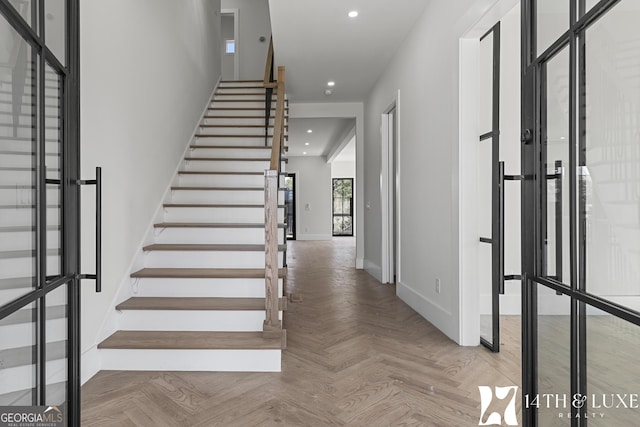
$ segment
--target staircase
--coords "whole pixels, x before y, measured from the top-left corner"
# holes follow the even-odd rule
[[[265,90],[262,81],[223,81],[217,89],[171,188],[170,194],[164,204],[164,221],[154,225],[154,243],[143,248],[146,267],[131,274],[132,297],[117,304],[119,330],[99,344],[103,370],[271,371],[280,371],[281,351],[285,344],[284,333],[263,332],[265,317],[265,171],[270,166],[271,146],[265,146]],[[278,287],[280,319],[288,301],[282,299],[286,248],[284,217],[284,189],[278,189]],[[270,119],[269,136],[273,131],[273,115]],[[275,116],[275,98],[272,111]],[[282,175],[279,186],[283,187]]]

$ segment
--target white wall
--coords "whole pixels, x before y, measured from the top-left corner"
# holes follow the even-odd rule
[[[85,282],[82,299],[82,352],[89,352],[102,337],[99,336],[102,325],[113,312],[116,295],[121,285],[128,286],[133,261],[152,222],[155,213],[178,165],[221,72],[220,31],[220,0],[140,0],[133,2],[126,0],[85,0],[81,8],[81,97],[82,176],[93,178],[95,166],[103,166],[103,293],[94,294],[91,283]],[[82,218],[83,271],[93,272],[94,223],[93,189],[83,189]],[[99,370],[99,361],[83,359],[84,366]]]
[[[287,172],[296,173],[296,197],[297,203],[296,228],[296,239],[301,240],[328,240],[332,238],[331,217],[331,164],[327,163],[322,157],[315,156],[311,157],[290,157],[286,168]]]
[[[236,46],[239,57],[239,79],[262,79],[264,75],[265,64],[271,33],[271,27],[268,0],[222,0],[221,5],[223,9],[238,9],[238,30],[239,34]],[[263,36],[267,39],[263,42],[259,41],[259,36]]]
[[[431,2],[373,89],[365,103],[364,197],[366,208],[364,213],[365,255],[365,266],[375,269],[381,265],[381,212],[380,199],[381,148],[380,125],[381,115],[394,100],[399,89],[401,94],[399,109],[399,177],[401,194],[400,275],[397,291],[400,297],[455,341],[461,342],[460,324],[459,229],[459,77],[459,38],[477,22],[495,1],[491,0],[461,0],[454,2]],[[435,293],[435,278],[441,279],[441,293]]]

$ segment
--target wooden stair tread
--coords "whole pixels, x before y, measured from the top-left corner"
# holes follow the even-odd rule
[[[257,125],[239,124],[202,124],[198,127],[205,128],[248,128],[252,129],[259,128],[264,129],[266,125],[262,124]],[[275,125],[270,125],[267,127],[273,129]],[[288,128],[288,124],[283,127]]]
[[[196,134],[195,136],[198,138],[263,138],[266,136],[257,134],[252,135],[240,134]],[[284,135],[284,139],[288,139],[288,135]],[[273,137],[273,135],[268,135],[268,137]]]
[[[164,204],[163,207],[184,208],[264,208],[264,204],[197,204],[181,203],[177,204],[173,203],[171,204]],[[286,205],[278,205],[278,208],[284,208]]]
[[[132,278],[225,278],[229,279],[238,278],[265,278],[265,269],[256,268],[236,269],[195,268],[145,268],[131,274]],[[286,267],[279,269],[279,277],[282,278],[286,277]]]
[[[254,149],[263,150],[267,150],[271,151],[271,146],[260,145],[244,146],[222,145],[218,146],[212,145],[194,145],[196,144],[190,146],[190,148],[195,149],[245,149],[256,150]]]
[[[142,251],[226,251],[241,252],[245,251],[250,252],[261,251],[265,251],[265,246],[260,244],[152,244],[144,247]],[[279,245],[278,250],[286,250],[286,245]]]
[[[264,115],[244,115],[234,116],[216,115],[210,116],[212,115],[207,115],[202,118],[207,119],[260,119],[264,120]],[[271,119],[275,119],[275,118],[274,114],[270,116]]]
[[[221,80],[220,83],[261,83],[262,85],[263,81],[264,80],[260,80],[242,79],[240,80]]]
[[[265,226],[261,223],[159,223],[154,225],[155,228],[254,228],[263,229]],[[278,228],[285,228],[285,224],[278,224]]]
[[[117,305],[115,310],[201,310],[224,311],[265,310],[265,298],[231,298],[209,297],[133,297]],[[281,297],[279,303],[280,310],[285,305]]]
[[[205,157],[185,157],[184,160],[189,161],[238,161],[243,162],[260,161],[264,162],[265,161],[270,161],[270,158],[239,158],[235,157],[231,158]]]
[[[176,186],[171,188],[172,191],[181,191],[179,190],[188,191],[241,191],[265,191],[264,187],[217,187],[195,186]],[[285,191],[287,188],[279,188],[278,191]]]
[[[262,332],[229,332],[207,331],[118,331],[97,345],[101,349],[173,349],[190,350],[237,349],[282,349],[282,338],[264,338]]]
[[[239,172],[231,171],[180,171],[177,173],[181,174],[204,175],[259,175],[264,176],[264,172],[254,172],[246,171],[248,172],[243,171]]]
[[[263,111],[266,109],[262,107],[208,107],[208,110],[221,110],[238,111],[242,110],[257,111]],[[285,107],[285,111],[289,111],[289,107]]]

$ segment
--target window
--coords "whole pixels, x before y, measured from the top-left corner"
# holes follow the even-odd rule
[[[235,40],[226,40],[225,43],[225,53],[228,54],[235,54]]]
[[[333,236],[353,236],[353,178],[333,178]]]

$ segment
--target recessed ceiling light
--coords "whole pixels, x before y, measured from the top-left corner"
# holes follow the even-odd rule
[[[327,84],[327,86],[331,87],[335,86],[335,82],[333,81],[329,81]]]
[[[308,132],[306,133],[311,133],[314,131],[310,129],[306,131]]]
[[[562,140],[565,140],[567,138],[563,136],[559,138]]]
[[[310,144],[311,143],[307,142],[306,141],[305,146],[309,146]]]
[[[303,152],[303,155],[307,155],[307,152]]]
[[[350,18],[354,18],[358,16],[359,14],[359,12],[354,10],[348,13],[348,15]]]

